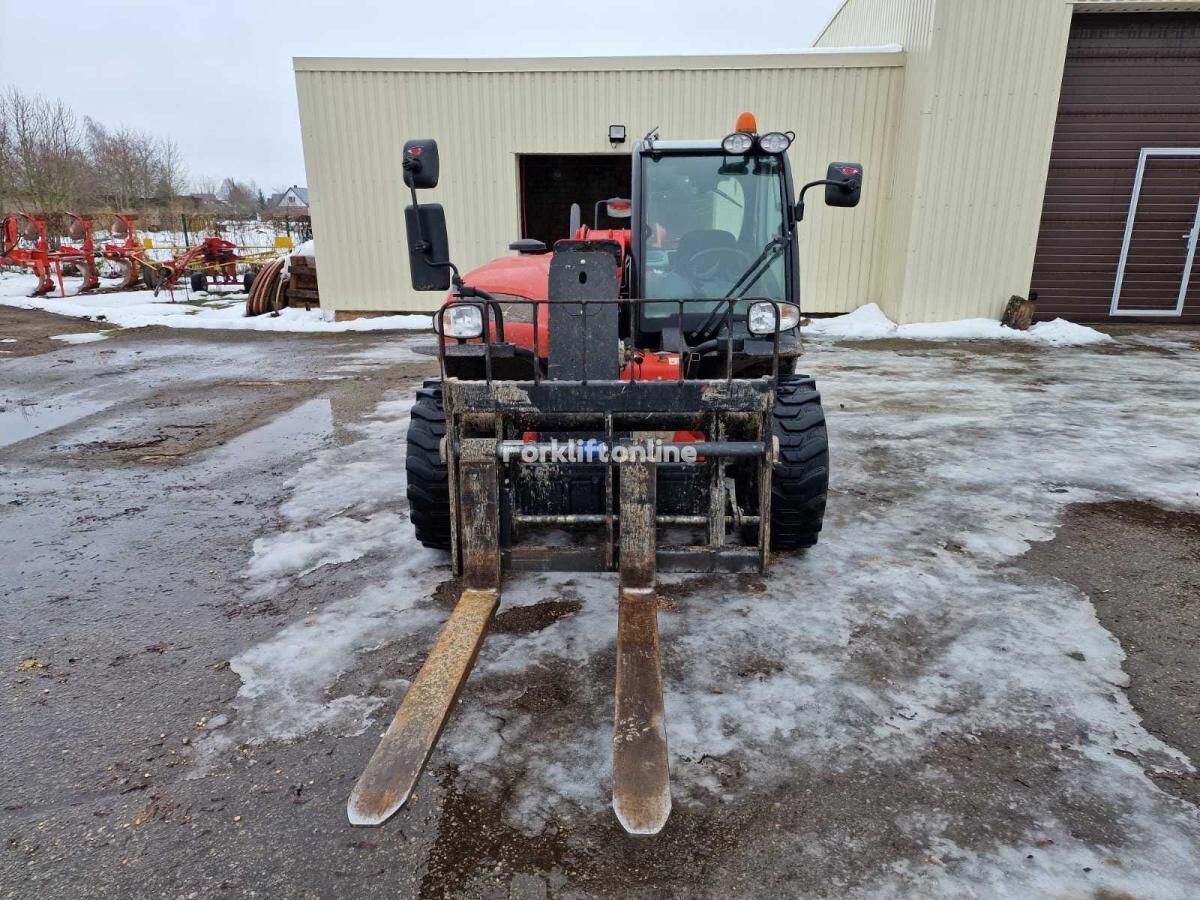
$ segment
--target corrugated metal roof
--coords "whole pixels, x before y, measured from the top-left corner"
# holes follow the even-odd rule
[[[787,53],[724,54],[657,56],[495,58],[451,58],[429,57],[407,58],[297,57],[292,60],[295,72],[388,72],[495,73],[564,72],[621,72],[783,69],[900,66],[904,64],[903,48],[897,43],[885,43],[879,46],[829,49],[813,48]]]

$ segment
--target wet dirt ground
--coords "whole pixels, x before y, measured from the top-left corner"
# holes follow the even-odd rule
[[[629,839],[605,807],[605,751],[614,669],[606,607],[616,586],[598,577],[517,579],[507,593],[474,679],[411,804],[380,830],[347,826],[344,801],[455,596],[444,559],[412,548],[389,448],[403,429],[402,402],[433,369],[422,335],[263,335],[142,330],[66,347],[47,338],[73,330],[52,317],[0,308],[0,333],[20,334],[35,351],[0,358],[0,753],[0,897],[728,897],[961,896],[1186,897],[1200,849],[1195,763],[1200,761],[1196,691],[1200,606],[1200,477],[1188,497],[1200,412],[1194,335],[1143,337],[1093,350],[1042,351],[986,345],[861,344],[813,348],[840,464],[821,552],[779,562],[771,578],[665,580],[660,600],[676,810],[661,837]],[[1003,456],[987,482],[1014,485],[1012,507],[971,495],[979,473],[941,494],[921,488],[919,472],[993,452],[972,392],[1011,398],[1013,417],[1038,404],[1069,404],[1062,442],[1112,411],[1068,395],[1050,354],[1078,354],[1078,374],[1123,387],[1128,409],[1139,404],[1174,424],[1139,452],[1132,420],[1127,458],[1158,487],[1108,486],[1076,446]],[[986,685],[1008,669],[1037,668],[1047,657],[1022,655],[1022,642],[1054,642],[1058,618],[1084,633],[1055,646],[1048,681],[1075,684],[1095,719],[1053,708],[1054,688],[1033,679],[1001,697],[1009,712],[992,713]],[[311,535],[361,549],[329,560],[281,537]],[[700,710],[726,702],[742,711],[706,732]],[[359,632],[343,652],[321,631],[333,620]],[[925,398],[904,390],[910,377],[958,386]],[[324,478],[340,491],[296,507]],[[359,464],[374,473],[374,483],[337,481]],[[301,676],[335,658],[338,667],[310,683]],[[905,427],[936,418],[934,438]],[[939,442],[955,450],[952,463],[934,456]]]
[[[6,306],[0,319],[0,360],[40,354],[66,348],[64,342],[55,340],[55,336],[94,333],[105,328],[104,323],[96,323],[74,318],[54,315],[37,310],[27,310]]]
[[[1147,730],[1197,761],[1200,757],[1200,514],[1163,509],[1143,502],[1117,501],[1072,506],[1054,540],[1034,546],[1021,563],[1028,571],[1058,578],[1079,588],[1093,600],[1100,622],[1119,639],[1127,657],[1124,667],[1131,677],[1129,695]],[[1149,767],[1147,773],[1163,788],[1200,807],[1200,774],[1160,773]]]

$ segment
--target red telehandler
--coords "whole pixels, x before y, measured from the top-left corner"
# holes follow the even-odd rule
[[[448,551],[463,585],[462,595],[348,801],[352,824],[380,825],[407,801],[476,658],[501,592],[502,571],[511,570],[619,571],[612,799],[617,819],[632,834],[656,834],[671,810],[655,584],[656,571],[765,573],[771,553],[815,545],[825,512],[829,459],[824,415],[813,379],[794,371],[801,351],[797,233],[807,190],[822,186],[828,206],[854,207],[861,196],[862,166],[838,162],[795,195],[787,155],[792,133],[760,132],[746,113],[724,140],[666,141],[650,135],[633,147],[632,197],[613,210],[631,218],[631,229],[593,230],[572,221],[573,235],[549,248],[534,240],[514,243],[515,256],[497,260],[462,277],[449,258],[443,207],[418,202],[417,191],[438,185],[439,159],[436,141],[415,139],[404,146],[404,178],[413,198],[405,216],[414,289],[452,292],[434,318],[441,376],[418,390],[407,437],[408,500],[417,540]],[[545,540],[546,530],[571,533],[571,541]]]

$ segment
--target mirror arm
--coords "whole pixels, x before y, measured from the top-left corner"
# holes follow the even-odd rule
[[[421,224],[421,216],[414,216],[417,233],[413,248],[416,252],[428,255],[432,249],[431,243],[425,239]],[[436,267],[448,267],[452,272],[452,282],[455,294],[461,296],[463,282],[457,267],[449,260],[441,262],[429,260],[429,265]],[[402,164],[405,171],[404,180],[410,191],[413,208],[420,209],[417,191],[407,170],[414,167],[407,158]]]
[[[805,212],[805,195],[808,190],[815,187],[834,185],[846,190],[851,183],[842,181],[835,181],[827,179],[823,179],[810,182],[803,186],[800,192],[799,198],[796,205],[796,211],[797,221],[803,221]]]
[[[425,240],[421,224],[420,216],[418,214],[415,219],[417,234],[417,239],[414,243],[413,248],[416,252],[423,253],[428,253],[431,248],[430,243]],[[404,181],[410,190],[412,205],[415,209],[419,210],[419,204],[417,192],[412,180],[406,171],[404,175]],[[403,168],[407,169],[411,166],[407,159],[403,163]]]

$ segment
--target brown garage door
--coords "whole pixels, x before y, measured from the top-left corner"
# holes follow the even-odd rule
[[[1062,316],[1081,321],[1134,321],[1143,320],[1200,322],[1200,253],[1195,252],[1200,226],[1200,13],[1077,14],[1072,25],[1031,290],[1038,292],[1039,318]]]

